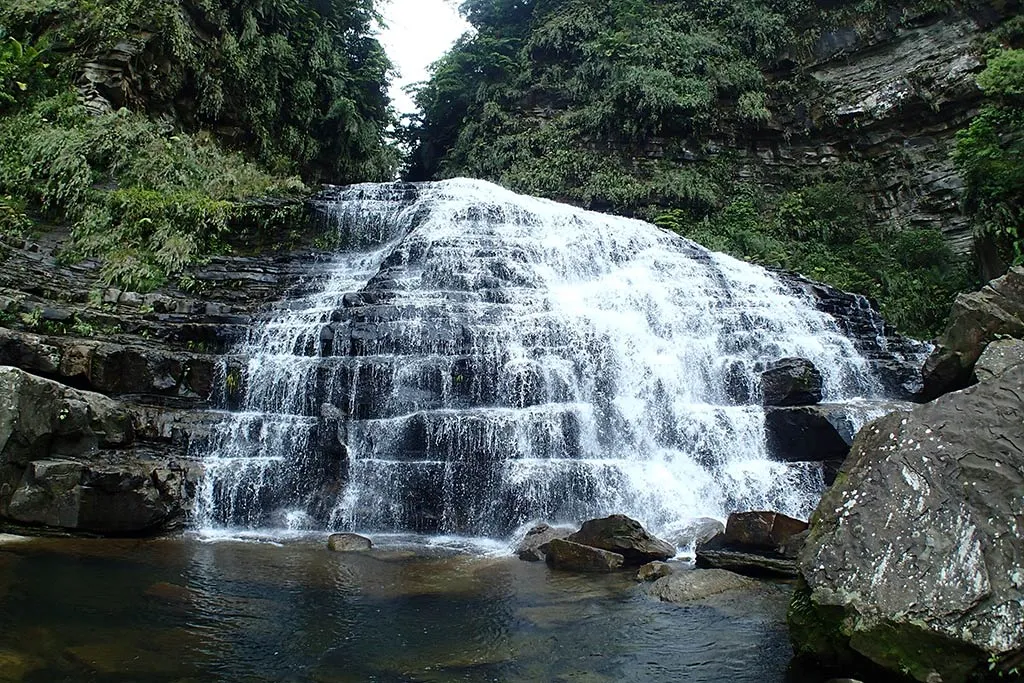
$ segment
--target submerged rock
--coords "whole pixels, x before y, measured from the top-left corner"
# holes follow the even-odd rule
[[[673,568],[669,563],[657,561],[643,565],[639,569],[636,576],[636,581],[647,582],[652,582],[670,575],[673,573]]]
[[[628,565],[638,566],[653,561],[666,560],[676,555],[676,549],[673,545],[650,534],[639,522],[624,515],[613,515],[605,518],[590,520],[584,523],[579,531],[568,537],[568,541],[620,554]]]
[[[761,375],[762,403],[769,406],[792,406],[813,405],[821,402],[823,395],[823,380],[820,372],[811,361],[800,358],[784,358],[769,365]]]
[[[328,539],[328,550],[335,552],[361,552],[370,550],[373,546],[372,541],[365,537],[351,533],[332,534]]]
[[[548,565],[555,569],[570,571],[598,573],[612,572],[622,568],[624,564],[624,557],[620,554],[562,539],[554,539],[548,543],[545,559]]]
[[[518,558],[525,561],[540,561],[544,560],[547,544],[554,539],[564,539],[573,534],[573,529],[563,527],[559,528],[542,523],[530,529],[517,546],[515,552]]]
[[[760,588],[760,582],[732,572],[719,569],[699,569],[695,570],[675,572],[652,583],[647,589],[648,594],[665,602],[680,603],[696,601],[724,592],[743,590],[756,590]]]
[[[800,556],[800,571],[807,584],[796,594],[789,618],[796,651],[830,661],[856,653],[894,671],[904,671],[922,682],[938,676],[946,683],[960,683],[1024,648],[1024,539],[1020,532],[1024,479],[1024,427],[1021,398],[1024,393],[1024,366],[1016,366],[997,378],[908,411],[884,417],[861,431],[836,486],[827,492],[816,511],[807,544]]]

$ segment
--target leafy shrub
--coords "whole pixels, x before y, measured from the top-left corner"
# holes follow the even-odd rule
[[[967,128],[958,133],[954,158],[967,183],[967,205],[979,237],[992,241],[1009,262],[1024,263],[1024,150],[1024,50],[1007,49],[996,53],[989,59],[986,69],[978,76],[978,82],[988,98],[988,102]]]
[[[72,241],[63,258],[69,260],[96,257],[104,259],[103,279],[135,289],[147,290],[206,256],[226,249],[222,239],[232,223],[246,212],[245,200],[271,195],[280,196],[305,192],[305,186],[297,179],[270,175],[236,153],[223,152],[215,143],[185,134],[172,135],[144,115],[123,110],[100,116],[89,116],[70,91],[40,101],[19,114],[0,119],[0,191],[38,207],[47,217],[72,223]]]
[[[385,130],[395,123],[386,94],[389,60],[372,33],[377,17],[373,0],[224,0],[183,3],[179,0],[7,0],[0,9],[0,26],[15,37],[42,36],[50,45],[62,74],[70,81],[78,76],[84,63],[122,43],[136,53],[125,101],[113,103],[174,120],[183,130],[227,130],[222,142],[243,150],[274,172],[340,182],[390,179],[397,164],[397,151],[385,138]]]

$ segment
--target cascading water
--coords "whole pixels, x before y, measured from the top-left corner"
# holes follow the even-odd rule
[[[657,531],[702,514],[721,517],[735,509],[768,508],[806,517],[824,486],[819,465],[776,462],[766,450],[764,410],[756,399],[759,370],[783,356],[808,358],[823,372],[827,401],[881,395],[867,360],[811,297],[762,268],[714,253],[651,225],[514,194],[489,183],[461,179],[420,185],[363,185],[338,190],[318,202],[342,245],[315,293],[290,301],[237,348],[246,370],[225,380],[245,387],[240,411],[229,413],[205,445],[205,477],[198,508],[200,527],[256,528],[281,526],[502,536],[528,520],[573,521],[617,511],[639,518]]]

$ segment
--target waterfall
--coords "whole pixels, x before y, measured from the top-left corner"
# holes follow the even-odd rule
[[[243,368],[224,375],[243,397],[202,446],[205,475],[196,514],[199,527],[345,529],[505,536],[529,520],[575,521],[608,513],[629,513],[658,531],[701,515],[722,517],[732,510],[768,508],[806,517],[824,488],[820,465],[777,462],[766,449],[764,410],[756,398],[759,373],[767,363],[785,357],[809,358],[821,370],[829,402],[882,395],[866,357],[806,292],[767,270],[711,251],[644,222],[595,213],[513,193],[483,181],[459,179],[427,184],[362,185],[328,191],[315,203],[339,246],[318,279],[253,328],[234,353]]]

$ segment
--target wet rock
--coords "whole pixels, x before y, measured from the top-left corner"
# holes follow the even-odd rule
[[[723,538],[724,542],[734,546],[768,550],[775,550],[795,535],[807,530],[808,523],[776,512],[762,511],[735,513],[730,515]]]
[[[1010,338],[995,340],[989,344],[979,358],[974,368],[975,377],[979,381],[984,381],[1000,377],[1008,370],[1024,363],[1024,340]]]
[[[760,588],[760,582],[732,572],[719,569],[700,569],[695,570],[675,572],[668,576],[658,579],[647,588],[648,594],[665,602],[682,603],[697,601],[719,594],[732,591],[752,591]]]
[[[544,560],[546,546],[552,539],[565,539],[573,533],[573,529],[552,527],[542,523],[529,530],[524,538],[517,546],[515,551],[518,558],[525,561],[540,561]]]
[[[823,384],[821,374],[811,361],[800,358],[784,358],[769,365],[761,375],[762,403],[769,406],[796,406],[817,404],[821,402]]]
[[[963,388],[969,384],[976,363],[989,343],[1001,336],[1024,338],[1024,266],[1013,267],[1005,276],[990,282],[978,292],[959,295],[954,302],[948,327],[936,341],[936,348],[926,362],[923,372],[926,398],[935,398],[945,393]]]
[[[697,518],[688,522],[677,530],[673,530],[670,536],[670,542],[679,548],[695,547],[708,541],[720,534],[725,532],[726,527],[721,521],[711,518]]]
[[[665,577],[673,573],[673,568],[669,563],[657,561],[646,564],[640,567],[636,576],[636,581],[647,582],[652,582]]]
[[[666,560],[676,555],[676,548],[669,543],[648,533],[639,522],[623,515],[613,515],[605,518],[590,520],[584,523],[579,531],[567,538],[572,542],[616,553],[622,556],[628,565],[638,566],[653,561]]]
[[[731,514],[724,533],[697,547],[696,552],[697,566],[704,568],[718,568],[756,576],[797,576],[796,554],[801,546],[800,534],[806,531],[807,523],[773,512],[749,512]]]
[[[923,682],[938,674],[945,683],[960,683],[1024,648],[1024,596],[1022,592],[1024,545],[1019,529],[1024,482],[1024,424],[1021,420],[1021,397],[1024,390],[1024,366],[1015,366],[1001,376],[910,410],[884,417],[861,431],[836,485],[826,493],[817,510],[807,543],[800,556],[800,570],[806,584],[796,593],[790,615],[791,634],[797,650],[827,660],[847,658],[855,653],[894,671],[903,671]]]
[[[603,573],[612,572],[622,568],[625,562],[624,557],[620,554],[558,538],[548,542],[545,558],[548,565],[555,569],[569,571],[596,573]]]
[[[773,407],[766,410],[765,427],[768,450],[776,459],[791,462],[821,462],[828,464],[826,480],[827,485],[848,454],[853,435],[853,425],[848,423],[848,414],[838,407],[812,406],[795,407]]]
[[[716,547],[715,540],[697,551],[697,567],[707,569],[720,569],[741,574],[758,577],[796,577],[798,573],[797,560],[785,557],[778,553],[747,551],[732,548]]]
[[[332,534],[328,539],[328,549],[334,552],[361,552],[371,550],[373,545],[371,540],[360,535],[349,533],[340,533],[338,534]]]
[[[133,415],[123,404],[100,395],[71,389],[55,382],[35,377],[14,368],[0,368],[0,491],[0,518],[23,524],[115,535],[142,533],[178,524],[185,515],[190,488],[195,486],[196,472],[187,466],[138,458],[132,450],[136,437]]]

